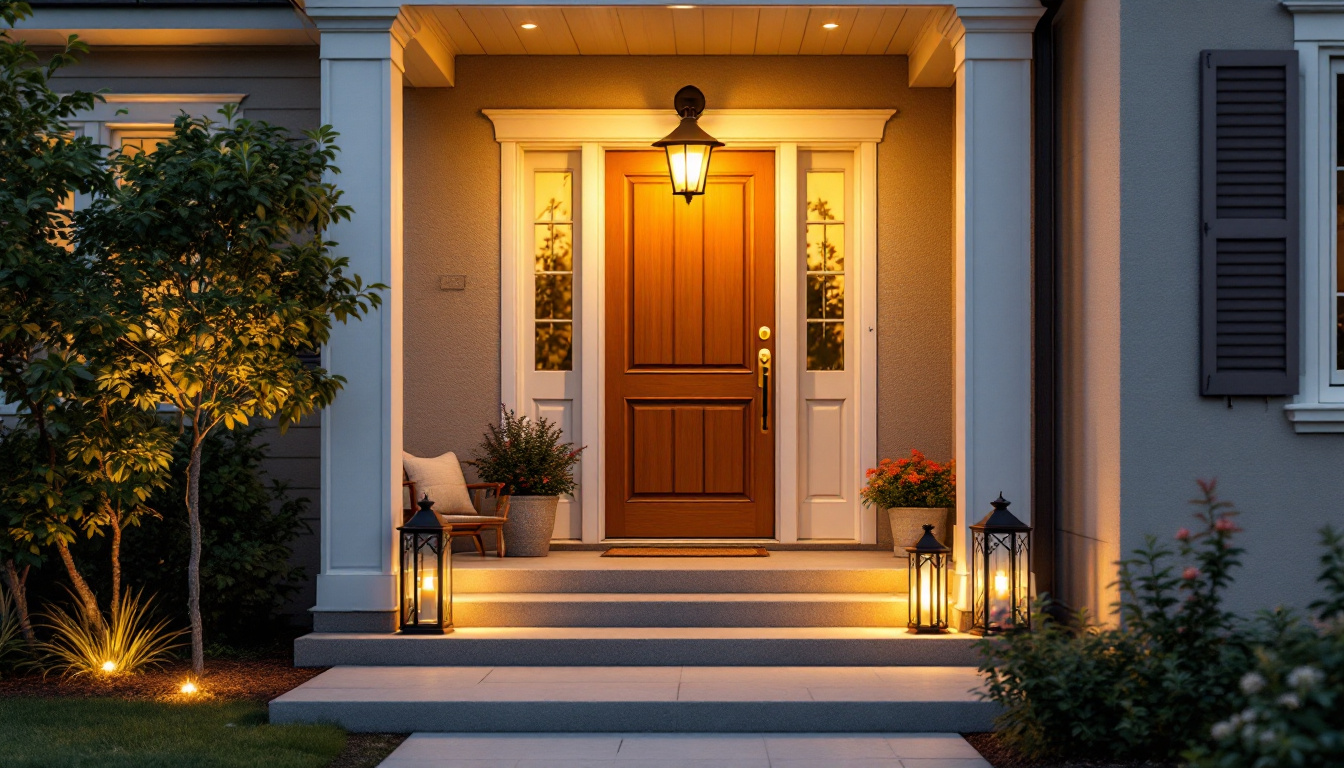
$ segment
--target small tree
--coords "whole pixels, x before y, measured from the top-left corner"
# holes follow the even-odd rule
[[[11,460],[27,464],[7,466],[3,524],[11,534],[3,547],[3,574],[22,615],[26,613],[25,576],[47,546],[55,546],[81,602],[97,607],[92,593],[74,565],[68,548],[84,509],[78,495],[68,488],[67,458],[59,444],[67,433],[60,421],[71,385],[87,375],[70,333],[70,292],[78,283],[84,265],[72,258],[67,242],[70,235],[69,203],[76,192],[104,192],[110,184],[99,147],[90,138],[74,136],[67,121],[81,110],[91,109],[97,96],[80,90],[60,95],[50,87],[51,78],[87,48],[73,36],[45,62],[9,32],[17,21],[32,14],[27,2],[0,1],[0,157],[0,396],[20,407],[21,426],[8,436]]]
[[[336,133],[326,126],[295,140],[281,127],[233,118],[233,110],[225,109],[225,124],[183,116],[176,121],[174,136],[149,153],[119,156],[113,163],[122,183],[77,217],[85,249],[104,286],[102,327],[109,340],[123,351],[122,363],[99,371],[100,388],[131,398],[141,384],[150,384],[138,403],[147,411],[167,402],[179,411],[189,449],[186,494],[189,527],[188,598],[194,672],[203,671],[203,633],[199,600],[201,547],[200,508],[201,446],[212,430],[236,428],[257,417],[278,419],[282,428],[332,402],[344,379],[303,363],[299,354],[320,348],[329,338],[332,320],[358,319],[380,304],[379,285],[363,286],[358,276],[345,276],[346,259],[332,257],[324,233],[332,222],[350,217],[333,182]]]

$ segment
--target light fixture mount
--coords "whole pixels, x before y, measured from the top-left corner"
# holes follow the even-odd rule
[[[652,146],[665,149],[674,194],[683,196],[689,205],[693,197],[704,193],[707,179],[709,163],[713,149],[725,145],[704,131],[697,123],[706,106],[706,100],[703,94],[697,87],[689,85],[679,90],[674,98],[674,108],[682,120],[676,129]]]

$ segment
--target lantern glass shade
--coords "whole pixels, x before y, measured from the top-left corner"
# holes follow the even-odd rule
[[[939,634],[947,632],[948,624],[947,576],[951,550],[938,541],[932,533],[934,526],[925,524],[923,537],[914,545],[906,548],[909,560],[909,632],[919,634]]]
[[[665,145],[665,150],[674,193],[683,196],[689,201],[689,197],[704,194],[713,146],[709,145],[681,144]]]
[[[686,85],[674,97],[674,107],[682,119],[677,128],[665,137],[651,146],[665,149],[670,179],[674,194],[682,195],[689,204],[693,196],[705,194],[709,167],[713,148],[725,146],[698,126],[698,119],[705,107],[705,98],[698,88]]]
[[[400,536],[400,628],[403,633],[441,634],[452,631],[452,578],[450,536],[450,529],[432,508],[433,503],[427,497],[418,503],[420,509],[406,524],[398,529]]]
[[[994,511],[971,527],[972,543],[972,633],[983,635],[1031,629],[1030,526],[1020,521],[1008,511],[1009,503],[1001,496],[993,503]]]

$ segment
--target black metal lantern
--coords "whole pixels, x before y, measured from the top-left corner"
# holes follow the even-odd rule
[[[946,633],[948,628],[947,569],[950,558],[951,549],[938,541],[933,533],[934,525],[923,525],[924,535],[914,545],[905,547],[909,557],[909,632],[917,634],[937,634]]]
[[[452,631],[452,580],[450,534],[451,529],[432,508],[434,503],[426,495],[418,504],[419,509],[405,525],[399,527],[401,560],[400,569],[400,631],[409,634],[442,634]]]
[[[979,635],[1000,633],[1031,628],[1030,525],[1022,522],[1008,511],[1009,503],[1001,495],[992,504],[994,510],[979,522],[971,526],[973,548],[972,557],[972,611],[971,632]]]
[[[676,130],[651,146],[665,148],[674,194],[682,195],[689,205],[692,196],[704,194],[710,160],[713,148],[725,146],[699,127],[698,120],[706,105],[705,97],[697,87],[688,85],[679,90],[674,98],[674,107],[682,119]]]

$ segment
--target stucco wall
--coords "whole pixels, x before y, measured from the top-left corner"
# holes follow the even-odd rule
[[[242,105],[246,118],[271,122],[297,132],[318,127],[320,120],[320,68],[317,48],[235,47],[220,48],[96,48],[77,66],[64,70],[55,87],[65,89],[106,90],[113,93],[247,93]],[[268,459],[263,467],[271,477],[286,482],[292,495],[309,499],[307,520],[313,531],[296,539],[293,562],[304,566],[308,579],[285,609],[298,623],[309,623],[307,609],[315,603],[315,577],[320,569],[319,509],[318,505],[320,438],[319,420],[312,418],[282,434],[268,426],[258,439],[268,445]]]
[[[1067,604],[1097,611],[1114,601],[1106,586],[1114,579],[1110,564],[1117,559],[1120,528],[1120,239],[1120,0],[1069,0],[1056,19],[1056,79],[1059,111],[1058,188],[1061,377],[1060,396],[1060,479],[1062,496],[1057,518],[1057,596]]]
[[[1244,611],[1282,603],[1304,605],[1316,592],[1316,529],[1327,522],[1344,523],[1344,435],[1298,435],[1283,414],[1284,398],[1220,400],[1198,396],[1199,328],[1199,84],[1198,53],[1203,49],[1292,49],[1292,17],[1274,0],[1219,0],[1215,2],[1171,2],[1167,0],[1124,0],[1122,9],[1121,152],[1121,350],[1123,365],[1120,388],[1122,545],[1126,551],[1140,544],[1146,532],[1168,537],[1188,521],[1195,477],[1218,477],[1222,495],[1242,508],[1246,562],[1233,594],[1234,606]]]
[[[499,149],[482,108],[668,108],[676,89],[693,82],[705,92],[711,108],[898,108],[879,147],[879,451],[887,456],[918,447],[937,458],[953,455],[953,92],[949,89],[909,89],[904,57],[496,57],[459,56],[456,88],[405,91],[405,249],[406,449],[424,455],[448,450],[469,451],[478,444],[485,424],[495,417],[499,394]],[[438,290],[439,275],[466,274],[467,289],[459,293]]]

